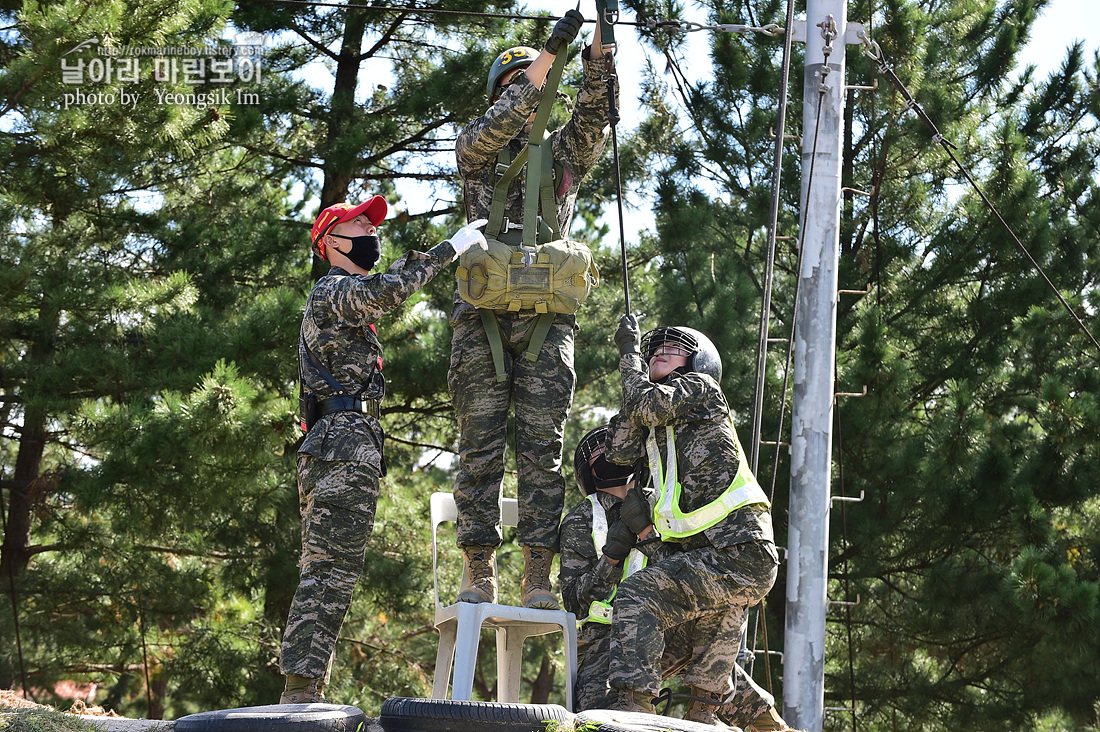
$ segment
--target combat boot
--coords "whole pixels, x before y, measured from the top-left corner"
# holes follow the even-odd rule
[[[721,696],[699,687],[691,686],[690,693],[694,696],[710,699],[714,703],[708,703],[694,699],[684,718],[684,720],[712,726],[723,729],[732,729],[719,718],[716,710],[722,700]]]
[[[478,603],[497,603],[497,587],[495,565],[495,546],[485,546],[471,545],[463,547],[465,571],[470,581],[470,585],[459,593],[457,600],[461,602]]]
[[[324,680],[289,674],[286,675],[285,688],[279,700],[279,704],[327,703],[323,693]]]
[[[749,730],[756,732],[793,732],[793,730],[782,718],[774,707],[770,707],[749,725]]]
[[[610,707],[614,710],[628,712],[639,712],[651,714],[655,714],[655,709],[650,695],[643,692],[638,692],[627,689],[616,689],[617,697]]]
[[[545,547],[522,546],[525,565],[524,572],[521,582],[521,604],[527,608],[547,609],[556,610],[560,609],[557,600],[551,591],[550,571],[554,553]]]

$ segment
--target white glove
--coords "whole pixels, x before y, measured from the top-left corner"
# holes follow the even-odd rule
[[[484,235],[479,229],[486,225],[488,219],[478,219],[459,230],[447,240],[455,250],[456,254],[456,258],[464,253],[472,246],[476,244],[484,250],[488,249],[487,242]]]

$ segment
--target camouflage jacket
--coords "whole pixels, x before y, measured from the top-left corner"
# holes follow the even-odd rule
[[[456,141],[457,167],[463,181],[467,220],[489,217],[494,187],[498,178],[497,169],[498,155],[506,146],[514,158],[529,141],[524,129],[529,116],[535,111],[542,93],[521,73],[516,77],[523,81],[507,86],[501,98],[482,115],[468,124],[460,133]],[[581,181],[595,165],[604,149],[610,130],[608,115],[607,56],[589,60],[587,47],[581,54],[583,70],[582,82],[571,117],[562,127],[548,135],[556,168],[555,191],[559,229],[564,237],[569,230]],[[512,223],[523,224],[526,177],[524,171],[511,182],[505,206],[505,215]],[[451,320],[474,316],[475,308],[461,300],[456,290]]]
[[[560,530],[560,560],[559,581],[561,594],[565,609],[575,614],[578,619],[587,617],[590,604],[594,601],[606,599],[622,578],[623,566],[609,564],[595,547],[593,535],[592,505],[586,498],[570,511],[563,521]],[[595,493],[606,513],[609,527],[618,520],[623,499],[602,490]],[[651,562],[679,549],[654,542],[639,547]]]
[[[698,372],[674,373],[661,384],[651,382],[645,365],[638,354],[627,354],[620,358],[623,398],[621,413],[612,417],[605,445],[607,460],[620,464],[629,464],[645,453],[645,442],[650,430],[665,426],[674,426],[678,478],[682,487],[680,509],[685,512],[693,511],[714,501],[731,485],[739,466],[729,407],[718,383],[709,376]],[[757,505],[738,509],[700,535],[685,538],[680,544],[690,550],[708,543],[719,548],[756,540],[774,541],[771,517],[765,506]],[[667,465],[665,430],[657,429],[657,441],[663,464]]]
[[[443,242],[426,253],[409,251],[392,264],[386,272],[366,275],[354,275],[339,267],[333,267],[315,285],[307,298],[298,347],[300,381],[306,393],[314,393],[318,399],[334,396],[333,389],[307,356],[306,345],[348,395],[364,399],[380,399],[384,394],[384,380],[379,369],[382,347],[370,324],[395,308],[431,280],[454,259],[455,251],[449,242]],[[324,460],[347,460],[380,463],[383,435],[377,419],[362,413],[345,411],[321,417],[307,434],[299,450]]]

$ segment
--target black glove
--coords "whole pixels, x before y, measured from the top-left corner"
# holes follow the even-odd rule
[[[652,512],[648,502],[639,488],[633,487],[627,493],[623,502],[620,515],[621,519],[634,534],[640,534],[652,524]]]
[[[570,9],[556,23],[550,36],[544,45],[544,49],[548,52],[555,55],[560,51],[563,46],[567,46],[575,40],[585,20],[580,12],[575,9]]]
[[[620,561],[626,558],[630,551],[637,542],[637,535],[621,520],[612,524],[609,528],[603,550],[603,554],[610,559]]]
[[[619,327],[614,337],[614,341],[619,351],[620,355],[635,354],[639,353],[639,346],[640,340],[638,323],[634,316],[628,314],[621,316]]]

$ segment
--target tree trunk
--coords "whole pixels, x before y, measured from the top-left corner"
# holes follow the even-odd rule
[[[349,187],[359,162],[339,152],[339,143],[354,120],[355,108],[355,93],[360,62],[361,46],[366,24],[366,16],[361,12],[348,10],[343,43],[338,58],[330,112],[328,116],[328,127],[326,143],[327,152],[323,168],[324,176],[320,197],[320,210],[346,199]],[[314,282],[327,272],[328,264],[315,255],[311,272]]]
[[[13,478],[10,482],[10,497],[3,544],[0,548],[0,576],[12,581],[26,569],[30,558],[30,530],[34,504],[43,492],[43,482],[39,478],[46,439],[46,415],[40,408],[28,407],[24,414],[24,420]]]
[[[538,674],[532,683],[532,691],[531,704],[547,704],[549,700],[549,695],[553,686],[554,674],[551,667],[549,653],[543,652],[541,658],[541,662]]]

